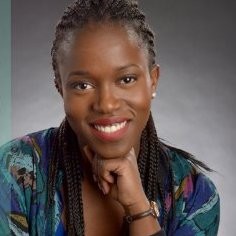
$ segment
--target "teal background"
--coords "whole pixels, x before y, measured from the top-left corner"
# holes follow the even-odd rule
[[[0,145],[11,139],[11,133],[11,0],[0,0]],[[6,193],[2,188],[1,190],[0,197],[0,201],[4,202],[5,211],[1,210],[0,215],[3,214],[10,209],[10,199],[9,193]],[[10,235],[8,227],[6,229],[0,228],[1,236],[4,231],[4,235]],[[0,173],[0,179],[2,174]]]
[[[7,0],[1,0],[0,3],[0,146],[11,138],[11,1]]]

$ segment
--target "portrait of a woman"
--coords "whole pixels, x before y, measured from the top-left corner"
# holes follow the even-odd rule
[[[156,60],[155,35],[137,1],[133,0],[78,0],[66,8],[57,25],[54,39],[52,43],[51,53],[55,87],[63,101],[65,117],[59,127],[49,128],[28,134],[7,143],[0,148],[0,173],[1,199],[10,198],[10,205],[0,202],[0,235],[32,235],[105,236],[112,235],[149,236],[174,235],[178,236],[205,235],[212,236],[217,235],[220,216],[220,206],[219,195],[214,184],[207,175],[211,168],[184,150],[168,145],[159,138],[151,110],[158,86],[160,68]]]

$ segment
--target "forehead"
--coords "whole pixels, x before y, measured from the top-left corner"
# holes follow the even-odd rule
[[[146,47],[141,43],[139,38],[137,34],[129,27],[125,27],[119,24],[97,23],[90,23],[81,29],[70,34],[68,36],[61,46],[60,58],[59,62],[64,65],[74,63],[81,66],[89,64],[91,65],[94,61],[98,62],[109,63],[111,67],[112,64],[123,63],[129,63],[132,61],[138,60],[143,63],[148,64],[148,53]]]

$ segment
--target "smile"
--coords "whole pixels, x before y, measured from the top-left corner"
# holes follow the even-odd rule
[[[101,119],[94,121],[91,125],[90,123],[91,130],[94,136],[103,141],[108,142],[117,141],[122,139],[126,134],[129,128],[130,119],[129,121],[127,118],[117,117],[113,117],[111,118]]]
[[[108,133],[108,134],[116,132],[120,130],[125,127],[125,126],[127,122],[128,121],[126,121],[119,123],[115,123],[111,125],[101,126],[103,125],[94,125],[94,128],[99,131],[101,132]]]

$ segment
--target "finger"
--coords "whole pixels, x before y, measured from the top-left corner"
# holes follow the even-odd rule
[[[97,182],[99,187],[102,191],[104,195],[109,193],[110,189],[110,184],[113,184],[114,182],[114,177],[110,172],[105,170],[104,165],[104,160],[96,155],[95,156],[93,160],[93,170],[95,174]]]
[[[107,171],[106,170],[104,166],[104,162],[106,162],[101,158],[96,155],[94,158],[93,163],[93,168],[94,174],[95,176],[100,178],[107,182],[112,183],[110,184],[114,183],[114,177],[111,172]]]
[[[115,168],[120,164],[117,164],[121,161],[115,160],[106,160],[101,158],[97,156],[95,156],[93,162],[93,170],[95,174],[98,177],[111,184],[113,184],[115,181],[115,174],[114,176]]]
[[[99,176],[102,168],[103,162],[103,160],[101,158],[100,159],[96,153],[93,160],[93,170],[95,174],[95,175]]]
[[[93,172],[93,178],[94,182],[98,182],[97,177]]]
[[[110,191],[110,186],[108,182],[102,179],[100,181],[100,186],[102,191],[104,195],[109,193]]]
[[[115,179],[115,176],[120,175],[122,175],[124,169],[128,169],[132,162],[129,159],[119,158],[120,159],[104,160],[101,163],[100,161],[98,172],[97,172],[99,176],[100,177],[106,180],[107,182],[114,183]]]
[[[90,162],[91,163],[92,163],[94,156],[94,154],[90,148],[86,145],[87,146],[84,146],[83,150],[85,155],[88,159]]]
[[[136,157],[136,156],[135,152],[134,147],[132,147],[129,153],[130,155],[131,153],[131,155]]]
[[[137,162],[137,159],[134,148],[132,147],[128,154],[126,155],[126,159],[127,158],[133,161]]]
[[[114,200],[118,200],[118,190],[117,185],[114,184],[110,186],[110,190],[109,194]]]
[[[98,187],[102,192],[102,187],[100,179],[98,179],[97,182]]]
[[[115,178],[114,174],[111,174],[113,173],[105,170],[103,173],[102,175],[101,173],[102,178],[106,181],[111,184],[114,184],[115,182]]]
[[[104,194],[108,193],[110,190],[109,184],[104,180],[100,178],[97,178],[97,185],[98,187],[103,193]]]

